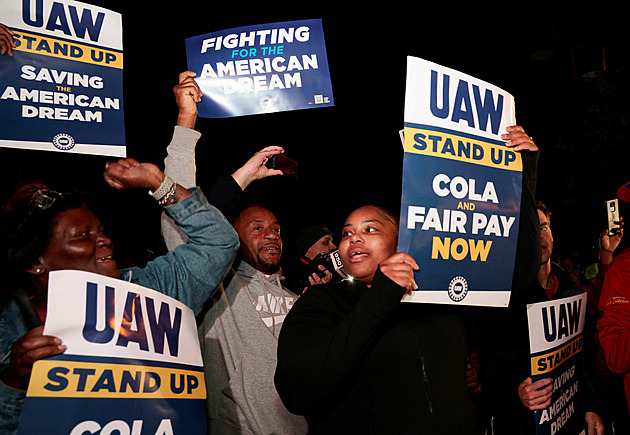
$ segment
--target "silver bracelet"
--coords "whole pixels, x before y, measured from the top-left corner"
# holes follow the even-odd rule
[[[159,200],[158,204],[162,207],[167,206],[170,200],[171,205],[177,203],[178,199],[175,195],[176,193],[177,185],[178,184],[174,183],[169,191]]]
[[[164,174],[164,178],[160,186],[154,191],[149,190],[148,194],[156,200],[160,200],[171,190],[175,183],[171,178]]]

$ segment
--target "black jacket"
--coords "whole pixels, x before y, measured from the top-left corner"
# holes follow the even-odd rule
[[[306,415],[309,421],[309,433],[332,433],[461,434],[476,433],[475,410],[465,382],[468,349],[462,321],[452,307],[400,302],[405,290],[382,274],[379,269],[370,288],[360,282],[348,282],[311,287],[296,303],[285,319],[279,340],[278,359],[275,381],[278,392],[288,410],[297,414]]]
[[[535,280],[525,292],[512,299],[508,309],[495,309],[479,318],[479,343],[480,377],[483,388],[482,392],[487,401],[489,412],[495,417],[495,434],[535,434],[534,412],[527,410],[518,397],[518,387],[521,382],[531,375],[529,336],[529,331],[526,305],[547,301],[548,297],[544,288]],[[582,290],[578,288],[567,274],[557,264],[552,263],[551,273],[558,279],[558,289],[552,299],[556,300],[580,294]],[[585,410],[598,413],[596,398],[589,380],[582,387]],[[579,368],[580,376],[588,380],[589,375],[580,359]]]

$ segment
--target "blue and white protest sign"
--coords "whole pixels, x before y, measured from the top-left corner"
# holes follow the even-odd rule
[[[196,80],[204,96],[198,107],[199,116],[217,118],[332,106],[334,102],[321,19],[313,19],[240,27],[193,37],[186,40],[186,50],[189,70],[197,73]]]
[[[19,426],[18,433],[60,433],[73,434],[96,433],[206,434],[205,379],[194,314],[187,306],[158,292],[124,281],[83,271],[56,271],[50,273],[47,313],[44,334],[59,337],[68,348],[62,355],[37,361],[34,365]]]
[[[399,250],[406,252],[414,258],[420,267],[415,276],[419,289],[403,301],[488,306],[508,306],[519,224],[522,173],[522,162],[520,154],[509,149],[499,136],[515,123],[514,103],[511,95],[492,85],[459,72],[415,57],[408,57],[405,108],[403,181],[399,239]]]
[[[583,334],[586,314],[587,294],[583,293],[576,296],[540,303],[527,305],[529,328],[532,382],[545,378],[553,378],[553,392],[550,405],[546,408],[535,411],[536,434],[541,435],[576,435],[585,433],[585,412],[583,400],[586,381],[583,376]]]
[[[0,146],[15,148],[126,157],[123,106],[123,81],[122,22],[120,14],[102,8],[71,0],[3,0],[0,4],[0,20],[15,32],[14,38],[17,45],[13,57],[6,55],[0,57]]]

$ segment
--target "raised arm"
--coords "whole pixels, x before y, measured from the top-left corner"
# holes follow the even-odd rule
[[[187,237],[186,243],[148,263],[144,269],[134,268],[121,271],[121,277],[171,296],[186,304],[197,313],[217,288],[232,262],[239,245],[238,236],[230,224],[218,210],[210,204],[198,188],[187,189],[169,179],[153,164],[139,163],[131,158],[108,164],[104,177],[108,184],[117,189],[138,188],[146,188],[176,223]]]

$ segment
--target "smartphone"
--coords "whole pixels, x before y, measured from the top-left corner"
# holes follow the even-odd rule
[[[298,163],[283,154],[278,154],[270,157],[266,162],[266,166],[273,169],[278,169],[297,180],[298,168]]]
[[[607,216],[608,224],[608,229],[609,235],[616,234],[620,228],[619,223],[620,219],[619,214],[618,203],[618,199],[614,199],[612,200],[606,201]]]

